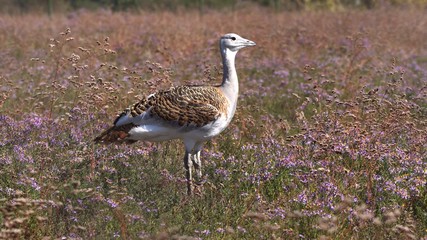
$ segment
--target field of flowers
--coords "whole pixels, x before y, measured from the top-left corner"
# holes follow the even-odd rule
[[[197,12],[173,13],[163,12],[121,13],[81,11],[49,17],[40,15],[0,16],[0,239],[138,239],[388,239],[427,239],[427,15],[425,10],[414,9],[331,12],[274,12],[263,9],[251,8],[227,12],[209,11],[202,15]],[[181,84],[218,84],[221,80],[221,65],[218,44],[219,37],[226,32],[234,32],[257,43],[256,47],[239,52],[236,63],[240,80],[240,96],[236,116],[226,131],[205,146],[202,158],[207,181],[192,198],[186,195],[182,143],[175,141],[161,144],[139,143],[132,145],[96,145],[91,140],[112,122],[118,112],[151,91]]]

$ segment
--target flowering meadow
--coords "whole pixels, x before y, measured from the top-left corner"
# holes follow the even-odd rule
[[[116,13],[100,10],[93,12],[83,10],[49,17],[38,14],[0,15],[0,239],[317,239],[427,239],[427,15],[425,9],[386,9],[334,12],[277,12],[260,8],[247,8],[242,10],[196,12],[164,12]],[[203,169],[206,181],[191,197],[187,196],[183,163],[184,148],[181,142],[152,143],[140,142],[130,145],[97,145],[92,139],[110,125],[120,111],[154,90],[182,84],[217,84],[221,82],[222,69],[218,43],[219,37],[227,32],[234,32],[257,43],[255,47],[238,52],[236,62],[240,83],[240,94],[237,112],[230,126],[219,136],[207,143],[202,153]]]

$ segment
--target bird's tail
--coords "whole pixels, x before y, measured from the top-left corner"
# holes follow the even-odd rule
[[[103,132],[97,137],[93,140],[96,143],[101,143],[105,144],[114,143],[124,143],[122,142],[129,143],[133,143],[137,141],[133,140],[127,139],[130,135],[128,132],[135,126],[132,124],[126,124],[128,125],[118,126],[113,126]]]

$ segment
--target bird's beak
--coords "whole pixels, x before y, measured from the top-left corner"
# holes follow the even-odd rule
[[[256,44],[256,43],[252,41],[247,39],[243,39],[243,42],[245,46],[255,46]]]

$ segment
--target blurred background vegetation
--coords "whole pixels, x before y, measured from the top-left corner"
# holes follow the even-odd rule
[[[116,11],[162,10],[175,11],[193,9],[203,11],[207,9],[234,9],[243,5],[257,5],[272,8],[278,11],[322,10],[326,10],[337,11],[345,9],[367,9],[391,7],[395,6],[402,7],[418,7],[427,8],[427,0],[0,0],[0,13],[19,14],[42,12],[49,14],[67,12],[82,9],[94,10],[102,8]]]

